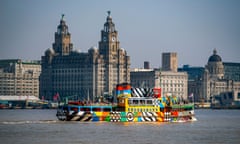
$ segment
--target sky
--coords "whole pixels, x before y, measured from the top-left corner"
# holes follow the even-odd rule
[[[142,68],[144,61],[149,61],[151,69],[161,67],[162,60],[161,59],[163,52],[176,52],[178,57],[178,66],[181,67],[187,64],[191,66],[199,66],[204,67],[207,63],[209,57],[213,54],[213,50],[217,49],[217,54],[221,56],[223,62],[235,62],[240,63],[240,0],[67,0],[0,0],[0,59],[40,60],[46,50],[51,47],[54,42],[54,34],[57,30],[62,15],[63,13],[71,35],[71,40],[74,48],[83,52],[87,52],[89,48],[94,46],[98,47],[98,42],[100,41],[101,31],[106,20],[107,15],[107,11],[111,10],[111,15],[117,31],[121,47],[125,49],[131,60],[131,68]]]

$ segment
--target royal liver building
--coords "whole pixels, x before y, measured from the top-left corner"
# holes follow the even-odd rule
[[[89,49],[87,53],[80,52],[73,50],[73,45],[71,42],[71,35],[68,30],[68,26],[67,26],[63,16],[62,17],[59,25],[57,28],[57,32],[55,32],[55,41],[52,46],[52,48],[46,50],[44,55],[41,60],[42,62],[42,72],[40,76],[40,96],[44,96],[44,98],[49,100],[53,99],[53,95],[59,94],[61,99],[62,98],[71,96],[76,95],[82,99],[86,99],[89,98],[93,100],[98,96],[102,96],[107,93],[114,94],[115,85],[119,83],[130,82],[130,58],[127,54],[126,50],[120,47],[120,43],[118,39],[118,33],[113,22],[109,11],[108,15],[102,31],[101,32],[101,39],[99,42],[99,49],[94,47]]]

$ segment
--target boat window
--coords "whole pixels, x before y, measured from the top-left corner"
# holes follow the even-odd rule
[[[151,105],[152,104],[152,100],[147,100],[147,104]]]
[[[138,100],[133,100],[133,104],[138,104]]]
[[[111,110],[111,108],[103,108],[103,111],[106,112],[110,112]]]
[[[71,107],[72,112],[73,111],[76,111],[77,113],[78,110],[79,109],[75,107]]]
[[[90,110],[90,108],[81,108],[81,111],[84,111],[89,112]]]
[[[125,111],[125,109],[121,107],[119,107],[115,109],[117,110],[115,111],[121,111],[119,112],[124,111]]]
[[[128,104],[130,105],[134,102],[132,100],[128,100]]]
[[[145,100],[140,100],[140,104],[145,104]]]
[[[91,110],[97,112],[101,111],[101,108],[94,108]]]

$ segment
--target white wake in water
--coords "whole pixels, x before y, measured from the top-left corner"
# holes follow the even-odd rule
[[[27,120],[25,121],[4,121],[0,122],[0,124],[10,124],[8,125],[13,124],[13,125],[16,124],[48,124],[60,122],[57,120],[35,120],[31,121]]]

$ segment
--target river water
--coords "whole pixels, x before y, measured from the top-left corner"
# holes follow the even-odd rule
[[[122,123],[100,122],[90,122],[86,123],[78,122],[66,122],[58,121],[56,117],[56,110],[26,110],[21,109],[17,110],[0,110],[0,143],[5,144],[61,144],[216,144],[240,144],[240,110],[195,110],[198,121],[194,122],[180,123]]]

